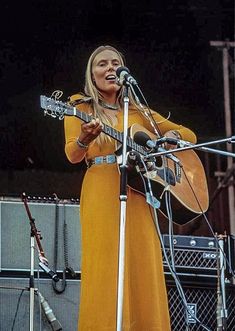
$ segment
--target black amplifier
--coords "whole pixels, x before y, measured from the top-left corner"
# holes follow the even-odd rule
[[[218,245],[218,240],[213,237],[187,236],[175,235],[171,237],[168,235],[163,235],[163,241],[165,249],[166,255],[172,266],[172,260],[170,246],[170,242],[172,247],[174,264],[176,271],[179,274],[193,276],[204,276],[217,277],[218,264],[218,260],[220,252]],[[231,238],[229,237],[224,238],[226,239],[222,239],[223,245],[224,256],[227,261],[226,265],[227,264],[232,264],[232,269],[234,270],[233,266],[234,258],[234,248],[233,250],[234,245],[231,245]],[[169,272],[169,268],[163,253],[163,263],[165,272]]]

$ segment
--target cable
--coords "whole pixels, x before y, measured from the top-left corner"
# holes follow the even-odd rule
[[[182,169],[182,170],[184,173],[186,179],[196,200],[199,208],[200,208],[203,217],[207,224],[210,231],[218,246],[226,261],[227,265],[229,269],[229,272],[233,275],[231,276],[235,277],[235,274],[233,270],[232,271],[232,267],[229,262],[224,252],[225,251],[222,251],[218,242],[218,239],[210,224],[208,219],[206,215],[203,211],[199,201],[191,184],[183,168]]]
[[[182,286],[178,277],[177,273],[173,270],[166,253],[163,240],[162,237],[158,222],[158,219],[155,208],[154,211],[154,223],[158,233],[162,248],[165,259],[172,276],[174,278],[177,289],[179,294],[181,298],[186,311],[195,321],[199,323],[201,327],[208,331],[211,331],[208,327],[203,324],[196,316],[192,314],[192,311],[188,308],[186,299]],[[187,316],[186,319],[187,329],[188,331],[188,321]]]
[[[13,321],[13,322],[12,326],[11,331],[14,331],[14,328],[16,320],[17,314],[18,314],[19,306],[21,299],[22,296],[25,290],[26,289],[23,289],[20,294],[18,300],[16,309],[15,314]]]
[[[38,299],[39,315],[39,331],[42,331],[42,313],[41,304],[39,298],[39,296],[37,295]],[[40,288],[40,273],[38,268],[37,270],[37,276],[36,280],[37,284],[37,288],[35,290],[35,294],[39,294],[38,293]]]
[[[59,222],[59,208],[58,203],[59,205],[59,200],[56,194],[54,194],[56,198],[55,211],[55,226],[54,251],[54,268],[56,272],[57,270],[58,252],[58,240]],[[52,286],[54,290],[57,294],[60,294],[64,292],[67,285],[66,280],[66,270],[64,267],[63,272],[63,277],[61,282],[58,282],[61,284],[61,288],[58,288],[57,283],[53,282],[52,281]]]
[[[185,309],[185,315],[186,327],[188,331],[188,320],[187,313],[207,331],[212,331],[206,326],[194,315],[192,313],[188,307],[187,301],[181,284],[175,269],[174,262],[173,263],[173,268],[167,256],[161,232],[159,227],[157,214],[156,212],[156,208],[153,208],[154,216],[154,223],[160,240],[163,253],[167,264],[172,276],[175,281],[176,287],[180,296]],[[150,195],[152,196],[152,200],[154,200],[154,198],[152,190],[151,183],[147,175],[147,180],[146,182],[148,186],[148,190]],[[166,201],[166,205],[168,205],[169,216],[172,221],[172,214],[170,211],[171,209],[169,201]],[[146,172],[148,171],[148,170],[142,158],[141,157],[141,161]],[[172,261],[174,261],[174,257],[172,255]],[[142,180],[144,178],[142,174],[141,176]],[[169,198],[168,196],[167,199]]]

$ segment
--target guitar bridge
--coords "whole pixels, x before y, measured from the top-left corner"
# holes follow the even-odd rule
[[[178,163],[174,163],[175,172],[175,176],[176,182],[180,183],[181,182],[182,172],[181,167]]]

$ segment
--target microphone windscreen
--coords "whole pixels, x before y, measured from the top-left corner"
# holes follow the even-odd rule
[[[147,141],[152,139],[144,132],[140,131],[139,131],[135,133],[133,137],[133,139],[138,145],[145,146],[147,145]]]
[[[120,66],[122,67],[118,67],[116,71],[117,78],[118,77],[120,77],[121,73],[124,72],[129,73],[130,72],[128,68],[126,67]]]

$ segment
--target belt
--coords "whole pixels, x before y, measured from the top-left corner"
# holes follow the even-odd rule
[[[105,164],[103,163],[111,164],[116,163],[116,155],[111,154],[109,155],[103,156],[99,156],[92,159],[87,160],[87,162],[88,168],[95,164]]]

